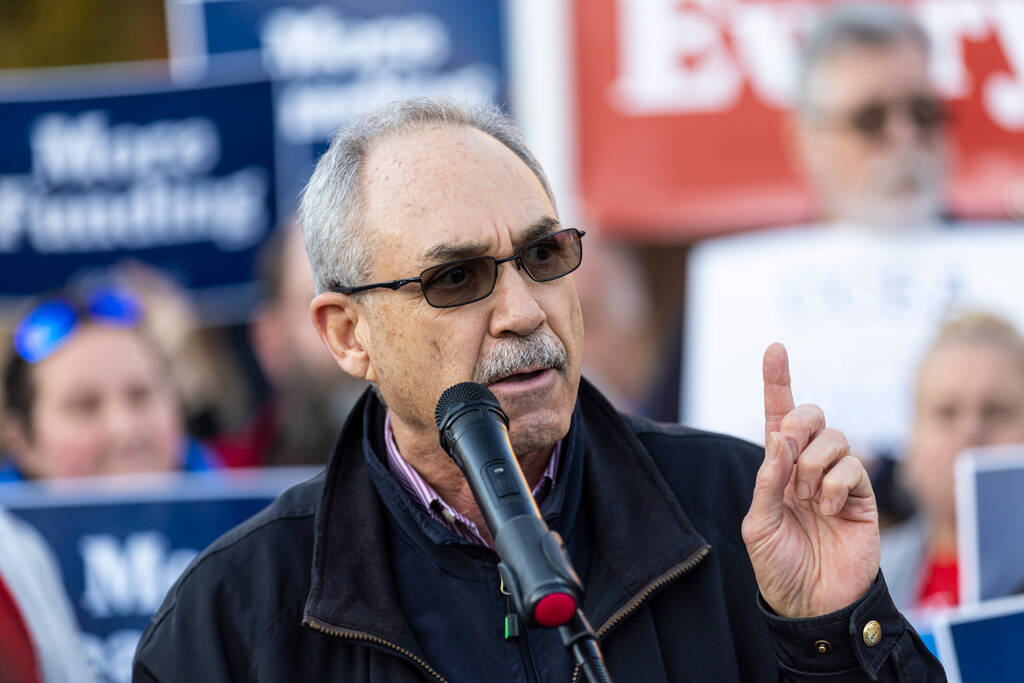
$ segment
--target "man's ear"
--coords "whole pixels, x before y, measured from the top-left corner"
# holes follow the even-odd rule
[[[367,324],[365,308],[356,302],[351,296],[334,292],[325,292],[314,297],[310,304],[310,316],[316,330],[335,358],[340,367],[349,374],[359,379],[370,381],[377,381],[370,357],[360,338]]]

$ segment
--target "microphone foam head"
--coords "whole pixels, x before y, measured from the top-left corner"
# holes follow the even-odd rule
[[[438,429],[442,430],[447,419],[453,411],[469,403],[488,403],[499,410],[501,410],[499,402],[491,391],[484,385],[473,382],[463,382],[452,386],[444,391],[438,401],[435,411],[435,419]]]

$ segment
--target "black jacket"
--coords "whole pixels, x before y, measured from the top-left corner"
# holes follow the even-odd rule
[[[500,592],[493,552],[461,541],[412,502],[389,476],[381,458],[383,408],[369,392],[348,417],[327,472],[286,492],[266,510],[222,537],[200,555],[175,585],[138,643],[133,681],[542,681],[580,680],[555,631],[527,631],[518,639],[504,641],[501,624],[509,606]],[[945,680],[941,668],[893,606],[880,576],[867,596],[842,611],[814,619],[791,620],[774,617],[762,606],[740,532],[763,451],[734,438],[621,416],[584,381],[566,442],[558,482],[541,509],[550,525],[564,535],[569,553],[587,588],[583,609],[598,633],[611,675],[617,683],[673,681],[883,680],[916,681]],[[871,619],[881,623],[882,642],[868,648],[861,633]]]

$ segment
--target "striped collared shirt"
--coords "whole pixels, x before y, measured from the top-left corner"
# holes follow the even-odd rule
[[[402,457],[394,440],[391,424],[391,414],[389,409],[385,417],[384,433],[389,471],[402,487],[435,519],[443,524],[467,542],[490,547],[480,534],[475,524],[445,502],[411,465]],[[535,500],[539,506],[553,488],[561,453],[561,440],[555,446],[548,464],[539,482],[532,492]]]

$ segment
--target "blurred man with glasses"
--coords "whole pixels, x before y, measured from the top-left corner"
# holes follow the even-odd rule
[[[801,59],[794,122],[796,152],[824,219],[867,227],[911,229],[933,225],[943,211],[943,187],[948,151],[945,108],[935,91],[929,76],[929,37],[905,8],[893,4],[849,3],[827,12],[805,38]]]
[[[782,671],[847,680],[943,680],[940,668],[893,606],[878,570],[878,531],[874,499],[863,468],[816,406],[794,407],[785,349],[775,344],[764,355],[765,451],[739,440],[623,416],[581,376],[583,322],[573,274],[583,261],[584,231],[561,224],[546,177],[511,120],[494,109],[427,99],[397,103],[363,117],[337,134],[306,189],[300,213],[318,294],[309,306],[313,323],[342,370],[374,384],[349,415],[324,474],[287,492],[270,508],[210,546],[171,591],[139,643],[134,670],[135,681],[317,680],[358,681],[582,681],[557,630],[517,626],[490,535],[463,474],[439,444],[434,408],[446,388],[469,379],[489,386],[510,419],[510,442],[542,515],[561,537],[587,591],[582,609],[599,634],[611,674],[616,681],[778,681]]]
[[[804,36],[795,76],[795,97],[787,128],[789,148],[807,183],[814,206],[813,222],[763,232],[751,238],[710,240],[694,248],[689,254],[687,287],[690,300],[684,332],[689,349],[699,349],[652,394],[661,401],[661,415],[678,414],[678,403],[671,399],[682,375],[684,418],[702,425],[717,425],[753,439],[760,427],[753,418],[738,424],[752,410],[738,411],[727,395],[701,402],[709,383],[737,382],[727,369],[713,377],[702,369],[755,360],[761,341],[723,332],[758,319],[765,307],[757,296],[745,297],[729,307],[714,282],[743,283],[752,262],[771,264],[759,291],[768,299],[789,298],[787,314],[771,317],[772,334],[803,350],[801,357],[823,369],[815,395],[844,425],[857,453],[869,461],[884,523],[898,521],[913,513],[907,494],[894,480],[895,428],[874,417],[875,412],[895,413],[892,399],[903,388],[889,378],[902,377],[909,347],[933,325],[905,324],[901,336],[890,335],[893,310],[905,321],[933,308],[940,312],[957,293],[954,284],[935,283],[933,288],[917,288],[910,261],[890,262],[886,254],[899,254],[898,248],[925,249],[938,243],[947,225],[944,194],[950,154],[949,116],[930,76],[930,38],[903,3],[851,2],[825,4]],[[667,367],[682,362],[682,334],[667,355]],[[875,371],[846,378],[851,363],[871,364]],[[797,265],[811,259],[829,272],[823,277]],[[807,356],[810,342],[829,353]],[[883,289],[880,296],[864,286],[865,280]],[[854,325],[860,330],[855,337],[846,332]]]
[[[869,239],[939,227],[943,223],[945,181],[949,151],[946,108],[936,92],[929,75],[930,39],[908,10],[896,3],[852,2],[826,6],[803,37],[795,81],[795,100],[785,128],[786,147],[810,190],[815,222],[795,228],[801,243],[815,242],[828,251],[839,227],[845,238],[856,235]],[[670,342],[662,364],[666,370],[644,403],[644,412],[659,419],[677,419],[681,406],[679,377],[690,369],[680,367],[684,334],[691,345],[702,332],[693,328],[693,307],[685,313],[685,327]],[[729,250],[743,242],[727,238],[706,241],[689,252],[687,289],[696,297],[708,297],[706,306],[719,307],[715,292],[701,287],[709,270],[732,281],[746,271],[741,256],[733,256]],[[761,241],[758,258],[787,260],[793,231],[788,224]],[[742,434],[752,438],[756,424]],[[740,321],[745,311],[730,311]],[[780,270],[790,265],[780,261]]]
[[[908,8],[892,3],[847,3],[826,11],[806,36],[801,55],[796,105],[792,117],[797,156],[825,224],[856,230],[878,230],[894,234],[939,228],[946,224],[944,194],[950,152],[946,108],[937,93],[929,73],[930,39]],[[869,461],[884,524],[900,520],[912,514],[912,505],[902,486],[894,479],[896,460],[887,446],[879,452],[861,453]]]

